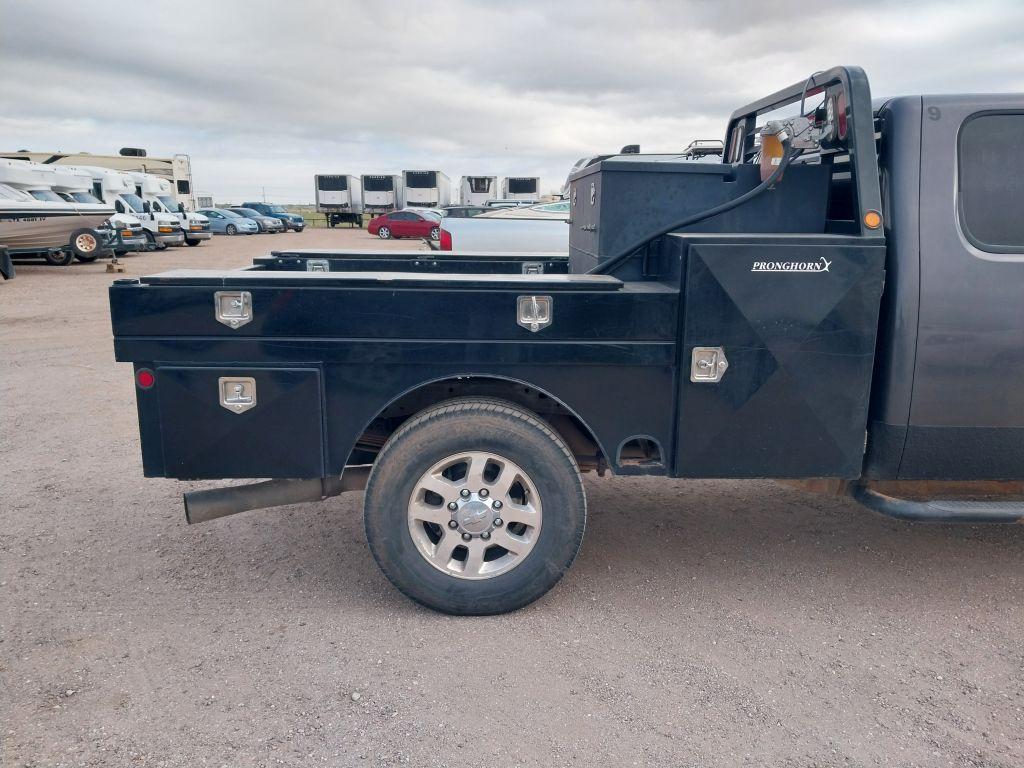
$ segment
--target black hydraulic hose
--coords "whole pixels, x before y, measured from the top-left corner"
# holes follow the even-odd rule
[[[694,224],[740,206],[775,186],[788,166],[800,151],[790,149],[788,143],[784,143],[785,151],[781,162],[768,178],[759,185],[738,197],[701,212],[694,214],[661,228],[655,232],[646,234],[602,263],[589,270],[586,274],[605,274],[632,255],[642,247],[655,239],[671,232]]]

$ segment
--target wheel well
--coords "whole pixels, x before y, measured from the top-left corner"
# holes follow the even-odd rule
[[[607,460],[593,432],[578,415],[558,400],[544,391],[521,382],[497,378],[468,376],[446,379],[428,383],[406,393],[387,405],[367,427],[357,441],[347,461],[347,465],[370,464],[388,439],[407,419],[426,408],[442,401],[468,396],[491,397],[506,400],[518,405],[544,419],[559,435],[573,454],[581,471],[597,470],[602,475],[607,465]]]

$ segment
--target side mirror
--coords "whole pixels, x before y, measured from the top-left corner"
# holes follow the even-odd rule
[[[143,211],[146,213],[150,213],[152,209],[151,210],[151,206],[150,202],[146,201],[143,205]]]
[[[178,204],[178,211],[181,213],[185,213],[186,211],[184,203],[180,202]]]

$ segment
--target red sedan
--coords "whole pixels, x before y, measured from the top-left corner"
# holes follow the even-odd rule
[[[429,238],[436,241],[439,237],[440,231],[440,217],[433,213],[410,210],[401,210],[378,216],[370,221],[367,227],[368,234],[376,235],[382,239],[405,237]]]

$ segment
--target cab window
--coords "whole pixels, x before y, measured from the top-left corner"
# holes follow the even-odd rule
[[[961,228],[969,241],[980,250],[996,253],[1024,252],[1024,218],[1021,214],[1020,202],[1024,197],[1024,113],[985,113],[967,119],[961,128],[958,145],[958,197]]]

